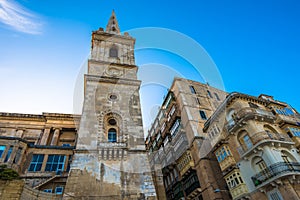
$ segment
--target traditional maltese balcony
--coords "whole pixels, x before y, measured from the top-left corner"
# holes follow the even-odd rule
[[[251,135],[251,133],[249,136],[252,143],[251,147],[242,146],[237,149],[241,157],[244,157],[251,153],[252,151],[256,151],[261,149],[260,147],[265,145],[270,144],[273,146],[276,144],[278,144],[282,146],[290,146],[294,144],[293,140],[286,134],[278,133],[272,133],[264,131],[260,132],[258,132]]]
[[[244,183],[242,184],[241,184],[230,190],[230,192],[232,196],[233,200],[238,199],[240,199],[240,197],[245,196],[248,194],[248,190],[246,184]]]
[[[221,170],[223,171],[229,167],[232,166],[236,165],[236,161],[234,160],[233,156],[227,156],[223,161],[219,163]]]
[[[183,177],[187,171],[193,168],[194,166],[194,162],[191,156],[190,151],[186,151],[177,161],[177,166],[179,170],[180,175]]]
[[[272,122],[276,119],[276,115],[275,117],[272,112],[266,110],[250,108],[251,107],[245,107],[247,108],[242,108],[236,112],[233,119],[228,121],[226,125],[226,127],[229,132],[233,132],[234,131],[240,127],[243,126],[243,123],[249,120],[254,119],[268,122]]]
[[[227,174],[224,178],[225,179],[233,200],[238,199],[242,199],[242,197],[244,197],[248,195],[248,190],[247,186],[243,180],[240,174],[240,173],[239,169],[234,169],[234,170]]]
[[[272,182],[277,179],[282,178],[280,177],[291,176],[300,175],[300,163],[296,162],[286,163],[288,162],[279,162],[272,165],[271,165],[264,170],[258,173],[251,177],[251,178],[253,182],[256,187],[260,187]]]
[[[219,163],[219,165],[221,169],[221,171],[225,171],[228,168],[236,165],[236,161],[235,161],[234,157],[233,157],[229,147],[227,144],[222,144],[224,145],[220,145],[214,152],[217,159]]]

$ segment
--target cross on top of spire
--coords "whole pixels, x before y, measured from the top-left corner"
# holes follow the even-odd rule
[[[106,27],[106,32],[116,34],[120,34],[120,30],[117,19],[115,15],[115,14],[114,10],[113,10],[110,18]]]

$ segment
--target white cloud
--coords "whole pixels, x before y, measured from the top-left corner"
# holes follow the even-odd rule
[[[41,32],[41,27],[42,25],[38,18],[33,13],[29,11],[19,4],[15,2],[12,0],[0,0],[0,22],[18,31],[30,34],[40,34]]]

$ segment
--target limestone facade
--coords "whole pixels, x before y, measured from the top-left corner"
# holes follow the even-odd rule
[[[81,116],[75,115],[52,113],[44,113],[41,115],[26,114],[10,113],[0,113],[0,164],[3,164],[19,173],[21,180],[25,183],[27,187],[42,193],[44,192],[48,194],[57,194],[61,199],[66,182],[73,154],[73,149],[75,148],[77,140],[77,130],[76,126],[79,122]]]
[[[300,116],[298,112],[287,104],[273,99],[273,97],[266,95],[262,95],[255,97],[239,93],[230,93],[223,103],[205,124],[204,130],[207,135],[206,142],[212,144],[211,152],[218,161],[224,179],[234,200],[239,199],[263,199],[268,200],[299,199],[300,167],[299,143],[300,129]],[[217,125],[220,129],[214,129]]]
[[[64,196],[65,199],[89,198],[100,199],[154,199],[156,195],[152,179],[151,172],[144,144],[144,138],[139,93],[139,89],[141,81],[137,80],[137,67],[134,60],[134,49],[135,39],[127,34],[121,35],[116,17],[113,11],[105,31],[102,28],[92,33],[92,38],[91,57],[88,62],[88,72],[85,76],[85,92],[83,109],[79,129],[78,140],[73,161]]]
[[[222,192],[218,193],[214,192],[213,188],[218,188],[223,189],[226,183],[222,182],[211,185],[211,182],[218,179],[218,174],[215,174],[214,167],[218,171],[218,166],[215,160],[209,160],[205,158],[209,152],[206,148],[202,148],[202,144],[205,139],[205,134],[203,131],[204,124],[226,97],[226,92],[217,89],[205,84],[181,78],[175,78],[163,103],[160,110],[149,131],[146,140],[146,147],[149,152],[150,162],[154,175],[156,189],[159,199],[210,199],[219,198],[228,199],[228,195]]]

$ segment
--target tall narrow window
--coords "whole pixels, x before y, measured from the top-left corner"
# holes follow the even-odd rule
[[[29,167],[28,171],[32,172],[39,171],[41,170],[43,161],[44,159],[44,155],[42,154],[34,154],[32,158],[32,160]]]
[[[283,200],[283,198],[281,194],[278,190],[279,189],[274,189],[270,191],[267,193],[267,195],[269,200]]]
[[[175,136],[177,133],[180,127],[180,119],[177,119],[172,126],[170,130],[170,132],[171,136]]]
[[[5,158],[4,162],[7,162],[9,159],[13,149],[13,146],[10,146],[10,147]]]
[[[63,192],[63,187],[59,186],[55,188],[55,193],[58,194],[62,194]]]
[[[0,146],[0,158],[1,158],[6,148],[6,146]]]
[[[200,98],[196,97],[195,98],[196,105],[200,105],[201,104],[199,99]]]
[[[109,57],[116,57],[114,58],[118,57],[118,50],[116,46],[112,46],[109,51]]]
[[[16,151],[16,155],[14,159],[13,163],[16,163],[16,165],[19,161],[21,157],[22,148],[18,148],[17,153]]]
[[[190,88],[190,90],[192,94],[196,94],[195,88],[193,86],[189,86]]]
[[[211,93],[208,89],[207,92],[209,98],[213,98]]]
[[[109,128],[108,135],[108,141],[111,142],[117,142],[117,134],[116,129],[112,128],[110,130]]]
[[[249,136],[247,135],[246,134],[243,138],[243,141],[245,145],[247,148],[248,149],[250,149],[253,145],[251,140]]]
[[[199,113],[200,111],[200,116],[202,120],[207,120],[207,117],[204,111],[200,110]]]
[[[220,101],[220,99],[217,93],[214,93],[215,96],[218,101]]]
[[[267,167],[263,159],[259,160],[256,164],[257,167],[259,172],[262,172],[266,170],[267,168]]]

